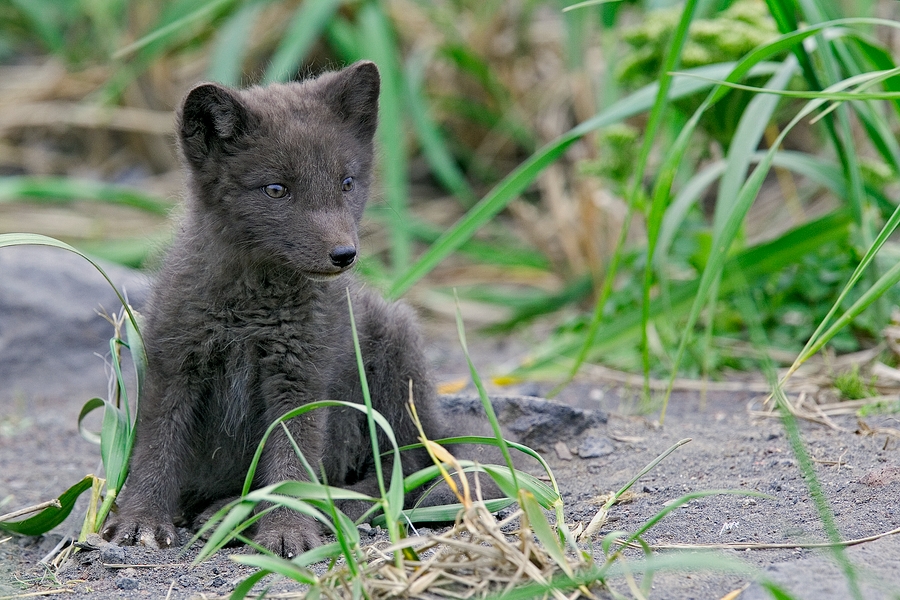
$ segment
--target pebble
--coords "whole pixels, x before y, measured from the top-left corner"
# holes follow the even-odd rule
[[[133,569],[130,568],[122,570],[116,578],[115,584],[117,588],[124,590],[135,590],[139,588],[140,582],[138,578],[134,576],[137,572]]]
[[[578,451],[578,455],[582,458],[595,458],[605,456],[612,454],[615,450],[614,446],[607,438],[591,436],[584,439]]]
[[[102,564],[124,564],[126,560],[126,553],[124,548],[115,544],[108,543],[100,546],[100,559]]]

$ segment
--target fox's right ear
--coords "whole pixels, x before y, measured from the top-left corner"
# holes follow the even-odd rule
[[[188,94],[179,113],[178,126],[180,141],[183,152],[188,161],[195,165],[200,165],[212,154],[217,153],[228,145],[233,143],[246,131],[253,127],[254,116],[243,104],[235,92],[217,84],[207,83],[194,87]]]

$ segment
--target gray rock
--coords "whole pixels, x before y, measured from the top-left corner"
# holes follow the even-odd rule
[[[103,564],[124,564],[126,559],[126,553],[124,548],[115,544],[107,543],[100,546],[100,559]]]
[[[78,399],[106,395],[107,378],[102,357],[109,354],[108,341],[113,332],[113,327],[96,313],[104,309],[111,313],[119,309],[120,303],[112,289],[100,273],[83,258],[62,249],[38,246],[0,247],[0,382],[0,399],[45,397],[77,395]],[[120,266],[103,264],[103,269],[136,307],[143,305],[148,287],[147,276]]]
[[[614,446],[606,437],[590,436],[584,439],[579,447],[578,454],[581,458],[596,458],[612,454],[615,450]]]
[[[136,576],[136,570],[129,568],[120,572],[115,581],[116,587],[123,590],[137,590],[140,586],[140,581]]]
[[[570,439],[581,434],[590,428],[605,424],[607,420],[606,414],[600,411],[577,408],[543,399],[523,396],[509,397],[495,396],[491,401],[500,423],[514,438],[524,444],[535,447],[552,448],[557,441]],[[446,413],[484,418],[484,410],[479,398],[471,396],[457,395],[447,395],[440,398],[442,408]]]

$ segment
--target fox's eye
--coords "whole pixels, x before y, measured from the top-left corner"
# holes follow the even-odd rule
[[[348,177],[343,180],[341,188],[343,192],[348,192],[352,190],[354,186],[354,181],[352,177]]]
[[[287,187],[280,184],[269,184],[262,188],[265,194],[271,198],[275,199],[279,199],[283,198],[288,195],[288,191]]]

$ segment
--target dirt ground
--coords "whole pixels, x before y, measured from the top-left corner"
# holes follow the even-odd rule
[[[767,496],[719,495],[697,499],[671,513],[643,537],[649,544],[803,544],[827,539],[779,419],[753,414],[759,407],[759,393],[679,391],[673,396],[663,428],[637,413],[630,390],[598,379],[574,384],[555,400],[566,408],[549,416],[540,400],[509,400],[504,423],[545,455],[561,485],[569,523],[588,523],[602,503],[600,495],[616,490],[665,449],[684,437],[692,439],[637,482],[628,502],[615,506],[596,540],[612,530],[634,531],[673,500],[689,492],[708,490],[757,491]],[[75,428],[79,409],[90,396],[104,394],[103,360],[92,353],[104,353],[104,325],[79,335],[85,346],[67,346],[58,339],[59,328],[51,319],[55,301],[71,305],[74,293],[58,289],[26,318],[44,323],[45,331],[17,325],[24,309],[13,302],[0,306],[0,509],[2,513],[52,498],[87,473],[99,471],[99,450],[81,438]],[[129,548],[80,553],[58,573],[39,564],[64,535],[77,531],[79,520],[73,518],[44,538],[0,537],[0,599],[37,593],[62,593],[71,598],[212,598],[226,595],[250,571],[229,560],[230,549],[197,566],[190,566],[193,553]],[[865,538],[900,528],[900,439],[857,433],[856,416],[834,417],[839,430],[804,422],[800,428],[843,539]],[[789,548],[776,549],[724,549],[708,551],[741,565],[736,571],[703,570],[655,573],[650,599],[722,598],[738,589],[742,600],[772,597],[756,582],[763,577],[779,583],[797,599],[851,598],[845,578],[829,551]],[[900,536],[892,535],[847,549],[865,599],[900,598]],[[464,358],[449,323],[431,323],[428,328],[431,359],[440,382],[455,382],[467,376]],[[481,371],[488,375],[528,349],[522,338],[494,339],[472,335],[468,344]],[[0,276],[9,295],[19,279],[35,273],[26,253],[4,262],[4,249],[0,253]],[[549,390],[546,384],[528,382],[492,393],[538,397]],[[60,262],[67,278],[80,269],[63,256],[39,253],[38,264],[44,271]],[[867,417],[869,427],[896,427],[893,417]],[[271,593],[297,590],[287,582],[272,580]],[[140,278],[117,271],[131,283],[134,296],[140,297]],[[632,597],[623,579],[611,582],[617,592]],[[37,284],[64,287],[72,282],[56,280]],[[638,554],[628,554],[628,565],[637,565]],[[659,556],[673,556],[676,550],[659,549]],[[97,306],[93,297],[84,306]]]

